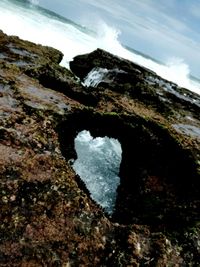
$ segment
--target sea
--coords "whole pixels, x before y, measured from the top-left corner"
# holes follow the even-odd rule
[[[200,95],[200,80],[190,75],[189,67],[186,63],[179,60],[172,60],[166,64],[155,59],[151,55],[147,55],[137,50],[132,47],[128,47],[119,40],[119,30],[102,20],[99,21],[97,27],[90,28],[80,24],[70,18],[64,17],[50,10],[48,10],[40,6],[40,2],[37,0],[0,0],[0,29],[10,35],[15,35],[20,37],[20,38],[44,45],[51,46],[61,51],[64,55],[61,65],[69,69],[69,62],[77,55],[88,53],[98,48],[101,48],[111,53],[120,57],[125,58],[136,63],[152,70],[162,77],[194,92]]]

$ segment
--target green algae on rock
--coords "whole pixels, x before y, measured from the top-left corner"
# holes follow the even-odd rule
[[[62,53],[52,48],[34,44],[0,32],[0,209],[0,266],[198,266],[200,255],[200,213],[200,155],[199,118],[200,100],[199,96],[159,77],[154,72],[126,60],[119,58],[99,49],[89,54],[76,57],[70,64],[72,72],[58,65],[62,58]],[[122,143],[122,161],[120,169],[121,182],[118,191],[115,212],[111,217],[90,198],[90,194],[81,180],[74,172],[69,161],[77,156],[74,147],[74,139],[80,130],[89,130],[94,137],[105,136],[116,138]],[[110,71],[108,76],[95,87],[85,87],[82,82],[93,68],[105,68]]]

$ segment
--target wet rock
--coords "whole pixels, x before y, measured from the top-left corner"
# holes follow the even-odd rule
[[[113,91],[122,93],[129,96],[131,98],[136,99],[147,105],[155,109],[164,116],[186,116],[190,109],[196,119],[200,111],[200,96],[186,89],[178,87],[177,85],[158,76],[150,70],[127,60],[124,60],[100,49],[98,49],[89,54],[77,56],[70,63],[71,70],[84,82],[87,78],[88,74],[96,71],[100,73],[104,70],[103,75],[99,80],[97,89],[108,88]]]
[[[198,266],[200,253],[199,246],[199,212],[200,208],[199,189],[200,161],[199,150],[200,146],[199,135],[199,96],[160,78],[152,71],[98,49],[90,54],[78,56],[70,64],[72,72],[60,66],[62,54],[55,49],[34,44],[0,32],[0,210],[0,266],[156,266]],[[121,143],[123,152],[120,173],[121,182],[119,187],[115,211],[112,218],[90,198],[90,194],[81,180],[74,172],[70,163],[77,156],[74,147],[74,139],[80,130],[89,130],[94,137],[101,136],[117,138]],[[84,84],[85,78],[94,69],[106,69],[106,75],[100,83]]]

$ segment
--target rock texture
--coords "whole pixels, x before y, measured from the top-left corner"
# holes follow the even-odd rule
[[[59,66],[63,54],[53,48],[40,46],[0,32],[0,216],[0,266],[60,266],[64,267],[75,266],[199,266],[200,246],[200,97],[189,91],[159,77],[153,72],[126,60],[119,58],[99,49],[89,54],[76,57],[70,64],[71,71]],[[71,159],[77,158],[74,148],[74,137],[83,129],[89,130],[93,136],[108,136],[116,138],[121,142],[123,152],[120,170],[121,183],[119,187],[115,212],[111,218],[91,199],[89,193],[70,165]],[[96,86],[85,87],[83,83],[90,71],[102,69],[106,69],[104,77]]]

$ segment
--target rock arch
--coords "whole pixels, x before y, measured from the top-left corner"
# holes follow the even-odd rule
[[[83,130],[88,130],[93,137],[102,137],[106,136],[118,139],[122,147],[122,160],[120,170],[121,183],[118,189],[118,193],[116,205],[116,211],[113,215],[113,220],[124,224],[135,223],[139,223],[155,225],[164,223],[168,225],[176,220],[179,224],[187,221],[193,211],[191,208],[192,196],[195,192],[195,186],[197,183],[195,173],[195,167],[191,155],[185,150],[181,146],[177,140],[170,133],[168,129],[154,122],[135,115],[121,115],[114,113],[103,113],[95,112],[90,109],[84,109],[67,116],[66,120],[59,124],[58,129],[61,150],[67,161],[72,158],[76,158],[76,153],[74,147],[74,139],[79,132]],[[185,202],[189,208],[183,208]]]

